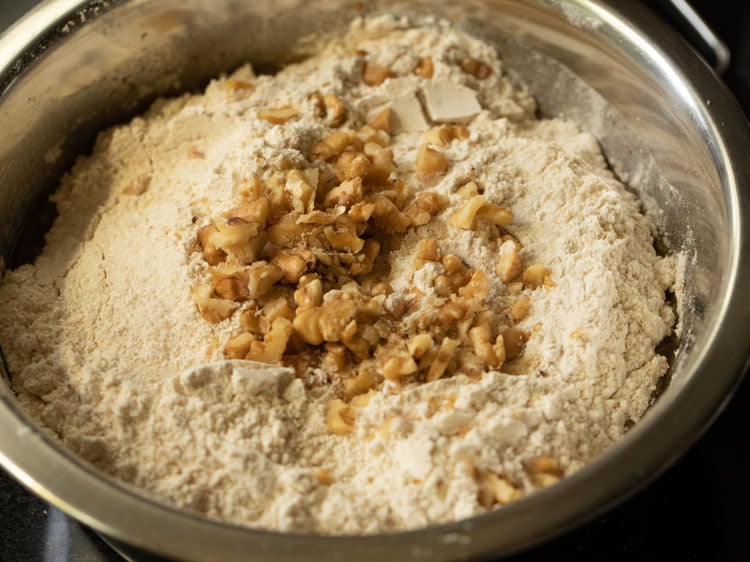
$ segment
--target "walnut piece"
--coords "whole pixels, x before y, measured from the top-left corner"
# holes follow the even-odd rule
[[[247,282],[247,297],[253,299],[257,299],[263,296],[272,288],[275,283],[283,277],[283,273],[276,265],[263,262],[256,262],[246,270]]]
[[[492,69],[485,63],[474,58],[465,58],[460,63],[461,69],[466,73],[471,75],[480,80],[484,80],[491,75]]]
[[[383,66],[368,60],[367,62],[366,60],[363,68],[362,79],[365,84],[372,86],[376,86],[382,84],[386,79],[394,76],[393,72],[387,68]]]
[[[484,196],[476,195],[470,199],[461,207],[452,213],[449,219],[449,223],[454,227],[466,230],[471,230],[475,229],[477,215],[479,211],[485,204]]]
[[[408,353],[403,352],[386,360],[381,369],[384,377],[389,380],[397,380],[401,377],[415,373],[419,369],[413,358]]]
[[[414,73],[424,78],[429,79],[433,77],[434,73],[434,66],[433,61],[431,56],[423,56],[420,60],[417,66],[414,70]]]
[[[378,113],[368,122],[368,126],[375,130],[380,131],[387,133],[391,133],[391,116],[392,114],[390,108],[385,108]]]
[[[522,262],[518,251],[513,243],[509,241],[502,244],[500,248],[499,255],[495,268],[495,272],[501,281],[506,285],[513,281],[521,274],[522,268]]]
[[[342,99],[336,96],[332,95],[323,95],[323,101],[326,111],[326,118],[327,116],[326,124],[330,127],[338,127],[342,125],[346,119],[347,109]]]
[[[210,285],[197,285],[191,291],[192,297],[198,308],[200,314],[204,319],[210,323],[217,323],[230,317],[237,306],[234,302],[215,297],[213,289]]]
[[[478,501],[483,507],[488,508],[496,504],[501,505],[505,505],[522,497],[522,492],[505,479],[493,472],[486,472],[481,474],[479,478],[480,482]]]
[[[555,459],[551,457],[543,456],[527,460],[524,464],[525,470],[529,475],[533,483],[539,487],[544,488],[554,484],[561,479],[564,473]]]
[[[342,153],[337,159],[334,165],[334,171],[339,181],[343,182],[357,178],[364,181],[373,170],[373,164],[364,153],[347,150]]]
[[[361,147],[361,142],[354,131],[348,131],[346,132],[335,132],[327,136],[321,140],[313,147],[312,151],[313,155],[320,157],[324,160],[328,160],[334,157],[338,157],[342,153],[348,148],[352,147],[358,151]]]
[[[528,336],[525,332],[512,328],[506,328],[501,334],[505,351],[505,357],[507,361],[511,361],[517,358],[523,353]]]
[[[352,433],[355,428],[355,421],[356,415],[352,407],[339,399],[334,399],[329,402],[327,407],[326,424],[328,431],[337,435],[346,435]]]
[[[411,218],[412,222],[415,226],[420,226],[428,223],[434,216],[447,207],[448,203],[447,197],[432,191],[421,191],[416,194],[413,202],[403,211]]]
[[[476,354],[483,362],[486,367],[497,369],[501,368],[506,358],[504,340],[502,336],[497,336],[494,343],[491,341],[490,330],[489,326],[476,326],[469,330],[468,335]]]
[[[444,124],[431,129],[425,134],[425,141],[428,143],[436,146],[445,148],[449,146],[453,140],[463,140],[469,137],[469,132],[468,128],[462,125],[452,125]]]
[[[420,240],[417,253],[418,260],[419,259],[427,261],[439,262],[442,257],[442,253],[438,241],[432,238],[429,238]]]
[[[299,115],[299,113],[296,108],[289,106],[283,106],[285,107],[263,109],[258,112],[258,118],[275,125],[283,124],[295,117]]]
[[[531,302],[527,299],[523,299],[514,303],[509,310],[509,314],[510,318],[516,322],[520,322],[527,316],[530,309]]]
[[[540,264],[534,264],[527,267],[523,272],[522,279],[524,286],[535,288],[542,286],[549,274],[549,270],[544,266]]]
[[[231,301],[241,301],[246,300],[249,296],[249,290],[248,286],[249,280],[246,270],[236,270],[232,268],[221,267],[211,270],[213,289],[217,296],[223,299]]]
[[[448,166],[448,162],[445,156],[441,153],[431,148],[427,144],[423,144],[418,148],[416,157],[415,166],[416,176],[419,181],[425,183],[433,180],[447,171]]]
[[[214,242],[214,238],[218,231],[217,227],[213,224],[202,227],[198,232],[197,237],[198,241],[201,246],[204,260],[210,265],[217,265],[226,259],[227,255],[224,251],[217,247]]]
[[[431,364],[425,379],[429,382],[437,380],[443,376],[446,370],[455,350],[458,347],[459,341],[446,337],[442,341],[435,357]]]

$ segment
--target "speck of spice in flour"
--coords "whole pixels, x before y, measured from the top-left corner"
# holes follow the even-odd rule
[[[257,76],[245,65],[228,78],[253,86],[244,93],[228,89],[226,76],[213,81],[203,94],[158,101],[144,116],[100,134],[92,155],[79,160],[52,198],[60,213],[36,262],[6,273],[0,289],[0,336],[20,402],[34,419],[74,452],[112,476],[152,496],[220,520],[278,530],[329,533],[368,533],[407,529],[473,516],[574,473],[612,445],[643,415],[668,362],[654,350],[671,331],[676,316],[664,299],[674,282],[674,260],[654,253],[655,225],[639,211],[639,202],[608,171],[595,140],[567,121],[536,118],[533,97],[504,78],[496,50],[441,21],[415,26],[404,20],[388,17],[354,21],[348,34],[305,62],[284,68],[276,76]],[[377,110],[391,103],[401,128],[390,139],[394,162],[410,182],[424,124],[448,111],[468,112],[468,137],[443,149],[452,166],[430,189],[448,198],[453,209],[462,203],[457,188],[472,180],[482,187],[484,198],[514,210],[513,233],[521,242],[524,262],[545,264],[555,287],[524,291],[530,311],[516,326],[530,335],[521,358],[474,377],[459,373],[420,385],[385,381],[357,411],[354,431],[344,436],[331,433],[326,426],[326,403],[338,397],[336,385],[310,386],[287,368],[218,362],[213,368],[189,368],[224,358],[223,343],[237,331],[236,315],[214,325],[202,320],[190,290],[211,277],[196,240],[197,228],[233,205],[245,178],[253,177],[261,167],[305,167],[310,149],[330,129],[313,111],[312,92],[330,93],[346,103],[349,123],[364,123]],[[420,239],[431,238],[470,267],[492,272],[499,248],[480,232],[452,228],[449,208],[426,224],[408,229],[399,247],[389,254],[389,282],[396,294],[414,287],[428,297],[440,265],[413,266]],[[366,85],[361,79],[364,53],[392,74],[382,84]],[[298,117],[275,125],[257,116],[264,107],[298,107]],[[487,302],[490,307],[507,307],[507,287],[493,276]],[[425,87],[435,89],[425,115],[412,117],[402,108],[422,108]],[[431,78],[413,72],[424,56],[432,57]],[[483,61],[472,75],[456,61]],[[456,107],[439,107],[443,94],[457,98]],[[497,500],[481,501],[488,485]]]

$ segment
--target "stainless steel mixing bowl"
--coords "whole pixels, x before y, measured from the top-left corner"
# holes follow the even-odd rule
[[[740,293],[750,278],[747,244],[750,137],[745,119],[722,84],[682,41],[635,2],[583,0],[465,0],[458,2],[317,0],[48,0],[0,39],[0,253],[7,259],[15,237],[35,200],[48,191],[77,154],[89,148],[96,131],[130,117],[157,96],[200,87],[209,77],[246,61],[282,63],[309,54],[315,35],[337,33],[354,16],[382,12],[441,15],[498,44],[509,67],[538,94],[542,112],[573,118],[598,137],[614,169],[641,197],[647,210],[656,213],[666,246],[686,256],[681,338],[670,384],[648,413],[621,442],[594,463],[555,486],[502,509],[466,521],[410,532],[361,537],[304,536],[246,529],[210,521],[143,498],[76,459],[26,420],[7,384],[0,384],[0,463],[31,490],[102,533],[128,545],[178,559],[227,560],[465,559],[507,554],[561,532],[612,505],[666,468],[710,423],[737,384],[748,357],[750,301]]]

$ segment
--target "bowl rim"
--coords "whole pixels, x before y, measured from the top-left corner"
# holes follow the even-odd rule
[[[29,425],[20,407],[7,392],[0,392],[0,464],[27,488],[80,521],[107,536],[137,548],[180,559],[221,560],[244,559],[252,552],[279,560],[356,557],[374,561],[397,554],[403,559],[416,559],[431,555],[440,560],[515,552],[559,534],[591,518],[634,493],[672,464],[709,427],[740,382],[750,355],[750,337],[735,329],[750,319],[750,300],[742,297],[739,289],[750,280],[750,255],[745,224],[750,224],[750,205],[740,186],[750,185],[750,166],[740,166],[750,142],[750,130],[744,115],[724,85],[680,37],[641,5],[621,1],[573,0],[569,3],[587,12],[641,48],[650,63],[667,70],[683,83],[715,143],[717,155],[725,167],[724,189],[731,227],[729,269],[726,275],[727,293],[695,367],[719,364],[725,367],[708,377],[689,376],[680,390],[680,402],[657,401],[650,411],[620,442],[582,469],[556,485],[496,511],[456,522],[402,532],[356,536],[333,536],[275,532],[222,523],[157,502],[112,479],[82,461],[41,430]],[[105,1],[103,10],[90,10],[97,0],[45,0],[0,37],[0,102],[13,83],[38,56],[42,45],[54,45],[48,39],[72,33],[84,22],[72,16],[86,9],[93,19],[129,0]],[[532,0],[546,5],[564,17],[564,0]],[[668,437],[669,447],[649,437],[655,426]],[[543,511],[548,522],[542,530],[532,523]],[[591,477],[604,473],[608,475],[607,487]]]

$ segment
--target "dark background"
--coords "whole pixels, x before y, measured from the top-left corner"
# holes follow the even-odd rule
[[[533,550],[512,558],[512,562],[600,560],[609,562],[642,561],[700,561],[717,562],[750,560],[750,398],[750,381],[746,381],[710,430],[681,460],[655,482],[617,508],[576,530]],[[0,469],[0,561],[45,561],[106,562],[121,560],[97,535],[26,491]],[[732,54],[732,64],[723,77],[746,112],[750,115],[750,0],[690,0],[692,4],[729,47]],[[35,0],[0,0],[0,31],[35,4]],[[667,17],[660,0],[650,0],[643,2]]]

